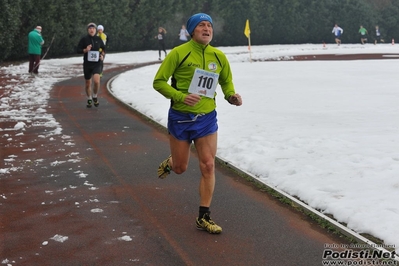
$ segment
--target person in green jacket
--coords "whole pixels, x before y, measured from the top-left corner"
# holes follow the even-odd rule
[[[360,27],[359,31],[358,31],[361,36],[361,43],[364,44],[365,44],[366,41],[367,43],[367,38],[368,32],[361,24]]]
[[[232,75],[229,63],[224,53],[210,45],[213,35],[213,21],[209,15],[199,12],[188,19],[186,28],[191,37],[191,40],[173,49],[164,60],[155,76],[153,83],[154,89],[167,98],[171,100],[171,105],[168,116],[168,126],[171,155],[161,163],[158,169],[158,178],[164,178],[173,171],[177,174],[185,172],[188,166],[190,151],[190,147],[193,142],[197,150],[201,175],[199,189],[200,199],[199,214],[196,220],[196,229],[205,230],[213,234],[219,234],[223,229],[210,218],[210,207],[215,186],[215,161],[217,146],[217,133],[218,127],[216,109],[216,86],[220,85],[225,99],[232,105],[240,106],[242,102],[241,96],[235,92]],[[167,83],[171,76],[171,84]]]
[[[44,45],[44,41],[41,34],[42,28],[41,26],[38,26],[28,34],[28,43],[29,65],[29,73],[34,74],[38,74],[38,71],[41,57],[42,47],[43,43]]]

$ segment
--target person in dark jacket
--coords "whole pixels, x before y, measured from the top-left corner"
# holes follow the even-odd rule
[[[87,30],[88,34],[81,38],[77,47],[77,53],[82,54],[83,52],[83,69],[85,81],[85,87],[87,98],[87,106],[88,108],[92,107],[92,104],[97,107],[99,104],[98,97],[98,93],[100,85],[101,62],[104,58],[105,54],[105,45],[103,41],[96,33],[97,27],[95,23],[89,23],[87,26]],[[94,87],[92,92],[91,86],[91,82],[93,78]]]
[[[158,35],[155,36],[156,39],[158,39],[159,49],[158,47],[159,53],[159,60],[161,60],[161,51],[164,51],[166,58],[167,53],[165,47],[165,40],[164,42],[166,32],[165,28],[161,27],[159,27],[158,30]]]
[[[36,26],[36,28],[29,33],[28,36],[28,43],[29,65],[29,73],[34,74],[38,74],[38,71],[41,57],[42,47],[43,43],[44,45],[44,41],[41,34],[42,28],[41,26]]]

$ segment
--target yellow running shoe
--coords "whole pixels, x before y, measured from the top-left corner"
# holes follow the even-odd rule
[[[158,172],[158,177],[162,179],[166,178],[170,173],[171,171],[171,166],[170,168],[169,163],[171,156],[171,155],[166,159],[159,165]]]
[[[202,218],[199,219],[198,217],[196,220],[196,225],[198,230],[205,230],[212,234],[219,234],[222,232],[222,228],[219,226],[214,222],[213,222],[208,213],[205,213]]]

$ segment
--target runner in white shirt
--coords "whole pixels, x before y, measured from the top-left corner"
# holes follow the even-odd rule
[[[190,36],[187,30],[186,29],[185,25],[182,25],[182,28],[180,29],[179,38],[182,44],[183,43],[184,43],[188,41],[188,36]]]
[[[343,34],[343,30],[342,28],[337,25],[339,24],[335,24],[334,29],[333,27],[332,33],[334,33],[335,37],[335,43],[336,41],[337,45],[340,45],[341,43],[341,35]]]

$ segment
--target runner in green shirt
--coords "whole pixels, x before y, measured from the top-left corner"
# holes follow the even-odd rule
[[[361,36],[361,42],[363,45],[366,41],[367,43],[367,38],[368,32],[361,24],[359,31],[359,32]]]
[[[213,36],[213,23],[210,15],[200,13],[192,16],[187,22],[187,31],[191,36],[191,40],[173,49],[166,57],[155,76],[153,84],[154,89],[170,100],[171,104],[168,117],[168,126],[171,155],[161,163],[158,169],[158,178],[165,178],[172,170],[178,175],[186,171],[189,160],[191,143],[194,142],[198,155],[201,174],[199,190],[200,198],[199,214],[196,220],[196,229],[205,230],[213,234],[219,234],[223,229],[210,218],[210,206],[215,186],[215,159],[217,147],[217,132],[218,128],[215,108],[216,86],[220,85],[225,98],[230,104],[238,106],[242,104],[241,96],[235,92],[230,65],[224,53],[209,44]],[[171,84],[167,83],[171,77]]]

